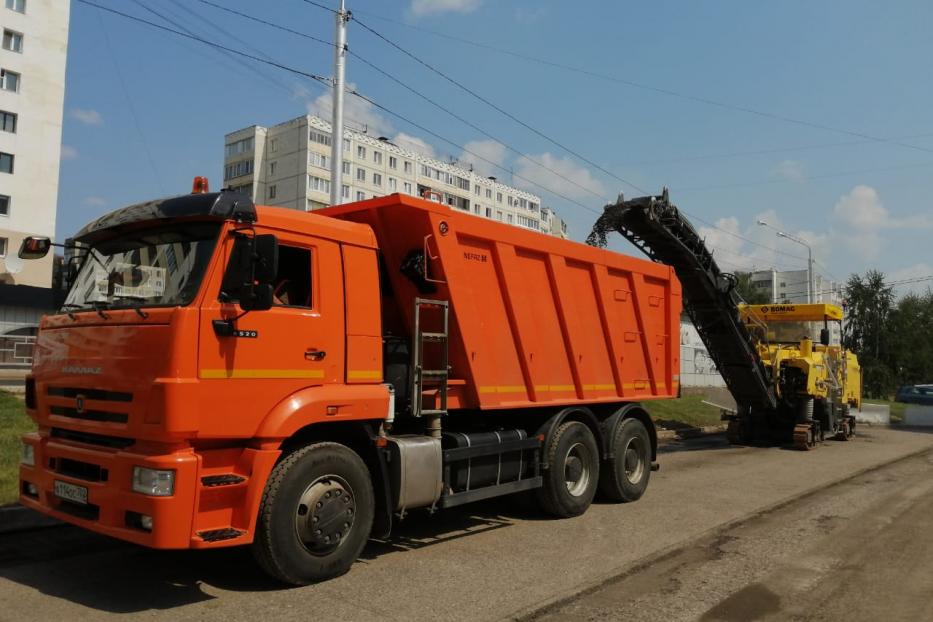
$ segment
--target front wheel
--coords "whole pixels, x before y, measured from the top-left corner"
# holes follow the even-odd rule
[[[595,436],[585,424],[578,422],[568,422],[560,425],[555,432],[546,448],[547,469],[544,474],[544,482],[541,488],[536,489],[536,495],[540,506],[545,512],[561,518],[576,516],[584,513],[594,498],[599,477],[599,454]]]
[[[368,468],[355,452],[340,444],[327,442],[309,445],[290,454],[276,466],[269,478],[263,495],[252,549],[256,559],[267,573],[284,582],[295,585],[304,585],[338,576],[346,572],[357,558],[368,540],[374,516],[374,496]]]
[[[649,434],[643,423],[637,419],[631,418],[624,420],[617,426],[611,447],[613,460],[602,470],[600,480],[600,493],[608,500],[619,502],[629,502],[638,500],[644,493],[648,485],[651,468],[651,443]]]

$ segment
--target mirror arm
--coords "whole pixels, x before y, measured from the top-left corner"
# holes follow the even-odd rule
[[[216,319],[212,320],[212,326],[216,335],[220,337],[225,337],[234,336],[236,329],[236,322],[250,312],[249,310],[245,310],[241,313],[231,318]]]

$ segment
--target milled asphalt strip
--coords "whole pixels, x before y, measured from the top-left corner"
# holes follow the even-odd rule
[[[562,592],[542,603],[513,612],[504,618],[517,622],[530,622],[565,605],[585,597],[612,583],[636,574],[650,566],[677,554],[700,540],[732,530],[739,526],[786,507],[830,488],[855,479],[866,474],[933,451],[929,446],[893,459],[860,469],[850,474],[827,483],[816,486],[751,512],[745,515],[714,527],[664,548],[649,556],[609,572],[598,578]]]

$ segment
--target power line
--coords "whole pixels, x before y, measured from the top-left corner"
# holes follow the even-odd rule
[[[646,190],[608,170],[529,124],[461,83],[386,37],[359,20],[355,19],[356,23],[372,34],[458,88],[542,138],[584,162],[617,180],[643,193],[648,194]]]
[[[609,202],[602,194],[570,178],[502,140],[460,115],[447,108],[422,92],[416,89],[353,50],[347,50],[351,55],[369,67],[443,112],[454,118],[512,152],[570,184],[604,201]],[[208,0],[197,0],[202,3],[282,31],[333,47],[331,43],[304,33],[270,21],[258,18],[242,12],[224,7]]]
[[[189,34],[113,9],[99,5],[89,0],[77,0],[78,2],[95,7],[137,22],[168,32],[197,41],[204,44],[252,59],[257,62],[266,64],[314,80],[332,88],[332,84],[326,78],[285,65],[276,61],[265,59]],[[412,126],[417,128],[454,147],[506,172],[511,172],[507,168],[474,152],[459,144],[417,123],[362,94],[354,89],[347,89],[347,92]],[[597,214],[601,213],[595,209],[548,188],[526,177],[513,173],[514,176],[557,197]]]
[[[440,37],[528,61],[639,89],[712,106],[806,127],[844,134],[864,139],[869,142],[888,143],[912,149],[929,152],[933,150],[915,145],[881,137],[877,137],[857,131],[822,124],[743,106],[647,84],[541,58],[495,46],[474,41],[402,22],[366,11],[357,11],[392,23]],[[308,0],[304,0],[310,4],[322,6]]]

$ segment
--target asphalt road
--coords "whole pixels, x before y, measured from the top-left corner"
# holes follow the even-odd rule
[[[103,620],[117,617],[152,620],[283,620],[540,619],[747,620],[770,616],[779,619],[933,619],[933,538],[927,537],[926,520],[933,506],[933,434],[873,427],[849,443],[831,442],[807,454],[779,448],[732,448],[719,438],[669,444],[644,499],[629,505],[596,504],[581,518],[557,521],[544,518],[521,499],[501,500],[445,512],[440,516],[412,515],[389,543],[372,543],[350,573],[333,581],[305,588],[282,589],[259,574],[245,550],[158,552],[131,546],[66,527],[0,536],[0,620]]]

